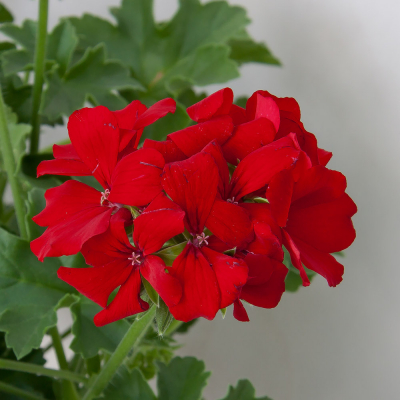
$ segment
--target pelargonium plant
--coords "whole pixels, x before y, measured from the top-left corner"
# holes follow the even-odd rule
[[[155,23],[148,0],[123,0],[121,8],[113,10],[117,25],[90,15],[65,19],[47,36],[47,1],[39,1],[39,24],[27,20],[21,28],[12,24],[12,16],[3,5],[0,11],[1,31],[18,42],[1,42],[2,99],[0,106],[3,193],[8,181],[15,204],[2,206],[0,238],[0,328],[1,332],[0,391],[9,399],[167,399],[200,400],[208,376],[203,363],[192,357],[172,357],[177,344],[175,333],[187,331],[199,317],[210,320],[231,311],[238,323],[249,321],[246,304],[268,309],[277,307],[284,292],[308,285],[315,274],[323,276],[330,287],[340,284],[345,269],[336,257],[356,239],[351,219],[358,209],[346,192],[346,177],[327,166],[333,154],[319,147],[315,136],[302,126],[299,104],[291,97],[278,97],[262,89],[235,103],[233,91],[227,87],[209,95],[198,95],[190,86],[230,80],[241,62],[279,63],[264,45],[254,42],[243,29],[248,21],[243,9],[222,2],[201,3],[197,0],[181,0],[177,14],[169,22]],[[40,124],[63,124],[62,116],[68,116],[68,142],[54,144],[52,154],[39,150]],[[243,380],[230,389],[225,399],[255,400],[255,390],[249,381]],[[72,327],[62,334],[58,333],[56,309],[69,306],[74,319]],[[43,367],[48,349],[55,348],[60,370]],[[71,347],[75,355],[67,361],[61,338],[73,335]],[[33,50],[25,38],[38,25]],[[146,381],[156,375],[158,391],[156,396]],[[25,141],[31,131],[30,152],[25,155]],[[41,345],[45,333],[53,339],[48,347]]]

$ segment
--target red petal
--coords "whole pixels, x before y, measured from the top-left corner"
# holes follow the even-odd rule
[[[223,149],[226,160],[233,165],[237,165],[238,159],[241,160],[247,156],[247,155],[263,146],[272,142],[276,133],[274,126],[271,121],[265,118],[259,118],[240,125],[234,130],[233,134],[223,146]]]
[[[53,160],[45,160],[40,163],[37,169],[37,177],[39,177],[48,174],[68,176],[88,176],[93,175],[89,169],[82,161],[78,160],[55,159]]]
[[[182,297],[178,305],[170,307],[170,311],[177,320],[187,322],[193,319],[201,317],[212,320],[220,308],[220,292],[216,276],[211,266],[200,250],[189,243],[179,256],[175,260],[172,267],[173,273],[179,280],[183,288]]]
[[[336,261],[336,259],[331,255],[327,253],[318,250],[302,241],[297,238],[293,238],[293,242],[294,241],[300,253],[302,262],[304,263],[306,267],[316,272],[322,276],[325,277],[328,282],[329,286],[333,287],[337,285],[341,282],[344,271],[343,265]]]
[[[81,160],[72,144],[62,145],[53,144],[53,154],[56,159],[77,160]]]
[[[221,116],[206,122],[203,122],[196,125],[190,126],[182,130],[169,134],[167,137],[172,140],[187,157],[189,157],[199,152],[209,143],[215,139],[221,146],[231,135],[233,128],[232,119],[228,116]]]
[[[300,277],[302,278],[303,286],[309,286],[310,282],[308,277],[303,266],[302,261],[300,256],[300,252],[293,240],[287,232],[283,228],[282,230],[283,243],[290,255],[291,261],[294,267],[298,269],[300,273]]]
[[[242,208],[235,204],[226,202],[227,201],[216,200],[206,222],[207,228],[216,236],[224,242],[231,248],[250,241],[252,238],[252,224],[248,213]]]
[[[139,116],[143,114],[148,108],[138,100],[134,100],[127,106],[121,110],[113,111],[113,113],[116,118],[119,128],[127,130],[132,130]]]
[[[112,112],[102,105],[94,108],[85,108],[75,111],[70,117],[68,123],[68,130],[71,141],[78,155],[101,184],[104,188],[108,188],[111,181],[111,176],[117,162],[120,136],[119,135],[118,121]]]
[[[222,198],[225,199],[228,192],[229,181],[230,179],[229,171],[227,163],[222,152],[222,149],[216,141],[212,141],[201,151],[211,155],[213,158],[218,168],[220,178],[219,183],[219,192]]]
[[[332,152],[329,152],[321,148],[319,148],[317,149],[319,164],[325,166],[326,166],[332,157]]]
[[[351,218],[357,210],[355,204],[347,194],[343,194],[342,196],[328,203],[319,204],[308,207],[303,203],[301,209],[294,207],[291,208],[286,229],[292,237],[298,238],[321,251],[329,253],[340,251],[350,246],[356,237],[356,233],[352,223]]]
[[[171,98],[167,98],[157,102],[142,114],[139,117],[135,123],[133,129],[141,129],[155,122],[169,113],[174,113],[176,109],[176,102]]]
[[[273,124],[275,128],[275,132],[278,131],[280,124],[280,115],[279,108],[275,101],[270,97],[264,97],[260,94],[256,92],[249,98],[246,105],[246,109],[248,120],[252,120],[257,119],[263,117],[269,119]]]
[[[293,118],[300,121],[301,114],[300,113],[300,108],[296,100],[293,98],[286,97],[282,98],[277,97],[266,91],[259,90],[259,91],[255,92],[265,97],[271,97],[276,103],[281,111],[285,111],[292,114],[292,118]]]
[[[195,121],[200,122],[211,119],[213,117],[223,115],[227,115],[229,112],[233,102],[233,93],[232,89],[228,88],[224,88],[212,94],[199,102],[188,108],[187,107],[187,112],[190,118]]]
[[[141,277],[138,269],[137,268],[121,286],[117,294],[111,303],[106,308],[95,315],[94,320],[95,325],[99,327],[107,324],[141,312],[146,311],[149,307],[148,303],[144,302],[140,297]]]
[[[269,201],[272,214],[276,220],[278,224],[282,227],[286,225],[292,197],[294,181],[290,172],[286,170],[284,170],[275,175],[271,180],[268,186],[266,193],[266,197]]]
[[[133,236],[135,244],[143,251],[144,256],[156,252],[163,246],[165,242],[184,231],[184,225],[183,220],[186,214],[179,207],[161,192],[153,201],[143,212],[143,213],[134,220],[134,229]]]
[[[235,319],[242,322],[246,322],[250,321],[247,313],[242,303],[238,298],[234,303],[234,306],[233,315]]]
[[[241,289],[247,280],[248,272],[248,268],[245,262],[242,260],[219,253],[206,247],[203,247],[199,250],[204,254],[215,273],[220,291],[221,295],[221,301],[220,308],[224,308],[232,304],[237,299],[240,294]]]
[[[208,244],[207,247],[218,252],[222,253],[226,251],[231,249],[231,247],[229,246],[221,240],[216,236],[215,235],[211,235],[207,240]]]
[[[113,173],[111,180],[111,192],[109,197],[109,201],[126,205],[137,206],[143,206],[148,204],[162,191],[161,182],[161,175],[164,164],[164,160],[161,154],[157,151],[153,149],[141,149],[128,155],[119,161]]]
[[[143,276],[152,286],[164,301],[168,307],[178,304],[182,296],[182,287],[178,279],[173,276],[169,268],[166,267],[164,261],[160,258],[151,254],[150,256],[145,257],[144,262],[140,267],[140,271]]]
[[[231,180],[231,187],[230,198],[234,198],[237,201],[246,195],[259,189],[268,184],[272,177],[283,169],[287,169],[294,165],[299,155],[299,150],[293,147],[293,143],[292,138],[286,137],[261,148],[253,152],[243,159],[235,170]]]
[[[279,261],[282,261],[284,256],[280,241],[278,240],[277,236],[273,234],[269,225],[263,222],[254,222],[254,231],[255,237],[253,241],[246,247],[246,250],[252,253],[259,254],[267,255],[274,258]]]
[[[233,104],[230,110],[229,115],[230,115],[235,126],[248,122],[246,111],[245,109],[234,104]]]
[[[186,212],[185,223],[190,233],[195,234],[203,232],[204,226],[212,208],[217,193],[218,181],[218,170],[214,160],[209,154],[199,153],[194,156],[184,161],[168,164],[165,166],[162,179],[163,188],[172,200],[176,203]]]
[[[143,148],[152,148],[158,150],[162,154],[164,158],[166,163],[184,160],[187,158],[186,156],[178,147],[172,140],[160,141],[153,140],[149,139],[146,139],[143,144]]]
[[[285,280],[288,270],[282,263],[263,255],[255,255],[249,254],[245,257],[245,261],[249,269],[249,275],[247,283],[242,289],[241,298],[249,303],[259,307],[268,308],[273,308],[277,306],[285,289]]]
[[[103,266],[118,259],[127,260],[135,249],[133,247],[130,243],[124,228],[125,220],[121,218],[119,218],[121,214],[121,210],[111,217],[109,229],[107,229],[104,233],[97,235],[86,242],[83,246],[81,251],[87,264],[97,267]]]
[[[125,282],[132,270],[132,266],[130,261],[114,260],[115,261],[100,267],[82,268],[72,268],[60,267],[58,271],[58,277],[67,283],[72,286],[82,294],[90,299],[102,307],[106,307],[110,294],[119,286]]]

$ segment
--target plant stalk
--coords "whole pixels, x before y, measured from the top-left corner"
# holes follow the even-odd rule
[[[133,346],[138,344],[153,321],[156,311],[156,307],[152,306],[142,318],[134,322],[129,329],[115,351],[110,358],[97,377],[92,386],[89,387],[83,399],[84,400],[91,400],[101,394]]]
[[[8,127],[6,111],[0,86],[0,149],[3,160],[4,168],[7,174],[8,181],[10,185],[14,201],[15,210],[19,229],[22,238],[28,239],[28,235],[26,227],[25,218],[26,210],[25,210],[23,194],[19,183],[16,177],[16,163],[12,146]]]
[[[35,364],[25,363],[25,362],[9,360],[0,358],[0,369],[3,369],[16,371],[29,373],[61,379],[72,381],[74,382],[87,383],[88,379],[82,375],[74,373],[69,371],[49,369]]]
[[[60,335],[56,326],[50,328],[48,332],[52,338],[53,346],[55,350],[60,368],[65,371],[69,371],[69,367],[64,351]],[[66,399],[77,400],[80,398],[77,392],[74,384],[70,381],[63,381],[62,384],[63,392]]]
[[[18,388],[8,384],[4,382],[0,382],[0,392],[7,393],[17,397],[17,398],[21,398],[31,400],[45,400],[45,398],[41,396],[35,394]]]
[[[38,23],[36,38],[36,43],[34,65],[34,81],[33,90],[32,111],[31,120],[32,128],[30,146],[30,154],[37,154],[39,147],[40,125],[40,119],[39,111],[41,102],[43,85],[45,64],[46,46],[47,34],[48,12],[48,0],[39,0]]]

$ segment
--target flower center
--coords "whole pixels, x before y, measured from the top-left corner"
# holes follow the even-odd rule
[[[239,203],[235,201],[235,197],[230,198],[232,199],[227,199],[227,202],[230,203],[234,204],[238,204]]]
[[[200,247],[204,242],[207,246],[208,245],[208,241],[206,240],[210,237],[208,236],[206,236],[204,232],[200,235],[196,235],[196,236],[193,241],[193,243],[196,247]]]
[[[129,257],[128,260],[130,260],[132,265],[140,265],[142,261],[140,260],[141,256],[141,254],[139,253],[132,252],[132,257]]]

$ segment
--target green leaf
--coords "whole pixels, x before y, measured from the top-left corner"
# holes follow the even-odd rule
[[[80,354],[86,359],[94,357],[101,350],[105,350],[111,353],[116,349],[129,327],[129,323],[125,320],[120,320],[102,327],[96,327],[93,321],[94,315],[101,311],[101,307],[85,297],[79,295],[79,300],[71,306],[71,312],[73,317],[72,334],[75,336],[71,343],[70,348],[76,353]]]
[[[134,77],[153,92],[156,98],[161,96],[161,89],[165,90],[164,85],[168,84],[174,92],[186,88],[188,84],[205,85],[218,82],[224,82],[238,75],[237,64],[229,58],[230,47],[222,47],[249,23],[245,10],[239,7],[229,5],[226,1],[211,2],[203,5],[199,0],[182,0],[175,16],[170,21],[156,25],[153,16],[153,0],[123,0],[120,8],[113,8],[111,12],[117,21],[117,25],[96,17],[85,15],[81,18],[70,18],[80,37],[79,49],[81,53],[87,47],[105,43],[110,58],[120,60],[131,68]],[[216,68],[215,74],[210,73]]]
[[[162,299],[160,298],[160,302],[159,306],[156,311],[156,322],[158,330],[158,334],[159,336],[163,336],[166,331],[173,320],[174,319],[171,313],[170,312],[168,307]]]
[[[148,281],[142,276],[141,275],[142,282],[145,290],[150,300],[158,307],[160,298],[157,292],[156,291]]]
[[[96,105],[101,104],[106,106],[113,110],[123,108],[127,103],[122,97],[112,92],[119,89],[141,89],[142,87],[139,82],[134,79],[129,77],[128,69],[118,62],[110,61],[105,61],[105,47],[101,44],[92,49],[88,49],[80,61],[70,68],[64,76],[60,77],[58,73],[58,67],[54,67],[47,77],[47,87],[44,92],[44,96],[41,108],[41,113],[45,115],[51,120],[55,120],[63,115],[69,115],[75,110],[80,108],[84,105],[85,101],[89,100]]]
[[[31,350],[40,346],[43,337],[48,328],[55,325],[57,321],[56,311],[75,290],[57,278],[57,269],[61,264],[59,259],[47,257],[43,263],[37,260],[36,256],[31,252],[29,243],[5,231],[0,228],[0,331],[6,332],[6,338],[7,346],[13,349],[18,359],[28,354]]]
[[[159,370],[157,381],[159,400],[200,400],[202,391],[206,384],[207,380],[210,375],[210,372],[205,372],[205,367],[204,362],[200,361],[193,357],[187,357],[183,358],[179,357],[175,357],[168,365],[159,362],[157,363]]]
[[[237,384],[236,388],[230,386],[228,393],[222,400],[271,400],[269,397],[255,398],[255,390],[253,386],[250,381],[246,380],[239,380]]]
[[[281,65],[280,61],[274,56],[264,43],[257,43],[250,38],[245,40],[233,39],[228,42],[231,49],[230,58],[234,60],[240,64],[253,62],[267,64],[277,65]]]
[[[156,400],[156,397],[148,384],[139,370],[136,368],[130,371],[123,364],[118,370],[106,388],[101,399],[108,400],[116,400],[120,399],[129,400]]]
[[[38,188],[34,188],[28,192],[28,200],[26,220],[27,225],[28,235],[31,240],[35,239],[43,234],[46,228],[41,227],[32,221],[32,218],[39,213],[44,209],[46,204],[44,196],[45,190]]]
[[[0,23],[11,22],[13,21],[13,17],[9,10],[1,3],[0,4]]]
[[[156,253],[156,255],[162,259],[165,263],[168,266],[172,266],[173,262],[176,258],[182,251],[185,247],[187,243],[188,242],[182,242],[182,243],[165,248]]]

